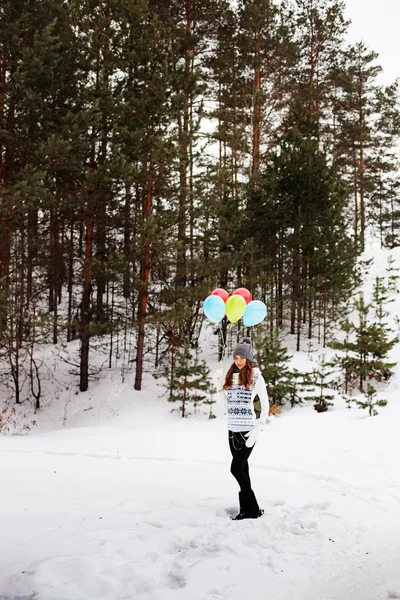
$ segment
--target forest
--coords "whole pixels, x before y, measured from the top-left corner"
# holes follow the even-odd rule
[[[43,365],[37,348],[80,341],[75,363],[77,388],[86,392],[95,373],[91,360],[93,346],[102,347],[111,365],[118,354],[130,351],[125,367],[135,371],[135,390],[141,390],[146,361],[165,370],[172,383],[176,356],[195,352],[205,320],[201,305],[215,286],[231,291],[241,285],[267,305],[267,319],[253,331],[262,344],[279,351],[280,331],[294,337],[298,351],[314,338],[323,346],[331,342],[331,330],[338,327],[361,279],[358,260],[372,235],[386,248],[400,245],[400,182],[396,149],[400,136],[399,82],[381,86],[378,54],[361,42],[348,45],[344,2],[337,0],[87,0],[0,0],[0,395],[18,404],[28,399],[40,408]],[[382,336],[385,352],[368,349],[370,356],[383,356],[391,344]],[[223,319],[219,333],[224,342],[229,324]],[[377,303],[382,308],[382,282],[377,282]],[[354,372],[362,383],[366,373],[358,366]],[[377,340],[378,323],[371,332]],[[359,299],[360,315],[365,308]]]

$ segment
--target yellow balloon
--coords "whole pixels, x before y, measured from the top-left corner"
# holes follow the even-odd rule
[[[246,301],[242,296],[238,295],[230,296],[226,302],[226,313],[227,317],[231,323],[234,323],[240,319],[244,315],[246,308]]]

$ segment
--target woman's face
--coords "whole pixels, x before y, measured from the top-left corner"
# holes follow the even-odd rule
[[[240,369],[241,369],[245,366],[247,358],[246,360],[246,358],[239,355],[234,357],[234,362],[236,366]]]

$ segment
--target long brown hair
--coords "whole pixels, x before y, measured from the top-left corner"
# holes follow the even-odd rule
[[[246,389],[250,389],[253,379],[253,367],[252,362],[246,359],[246,363],[239,372],[239,385],[245,385]],[[233,375],[235,367],[235,363],[232,364],[227,373],[225,378],[225,382],[222,389],[226,389],[232,386]]]

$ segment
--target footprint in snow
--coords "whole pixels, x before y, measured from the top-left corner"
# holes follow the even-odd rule
[[[169,571],[167,579],[169,587],[172,589],[180,589],[186,586],[186,582],[183,576],[178,573],[170,572]]]
[[[232,507],[230,507],[222,511],[222,515],[226,517],[227,516],[232,517],[232,518],[236,516],[238,514],[239,510],[240,509],[236,506]],[[219,514],[218,516],[220,516]]]
[[[163,529],[163,524],[159,522],[151,520],[144,521],[144,524],[160,529]]]
[[[315,521],[310,521],[302,520],[290,524],[285,527],[286,531],[295,535],[302,535],[311,530],[315,530],[319,527]]]

